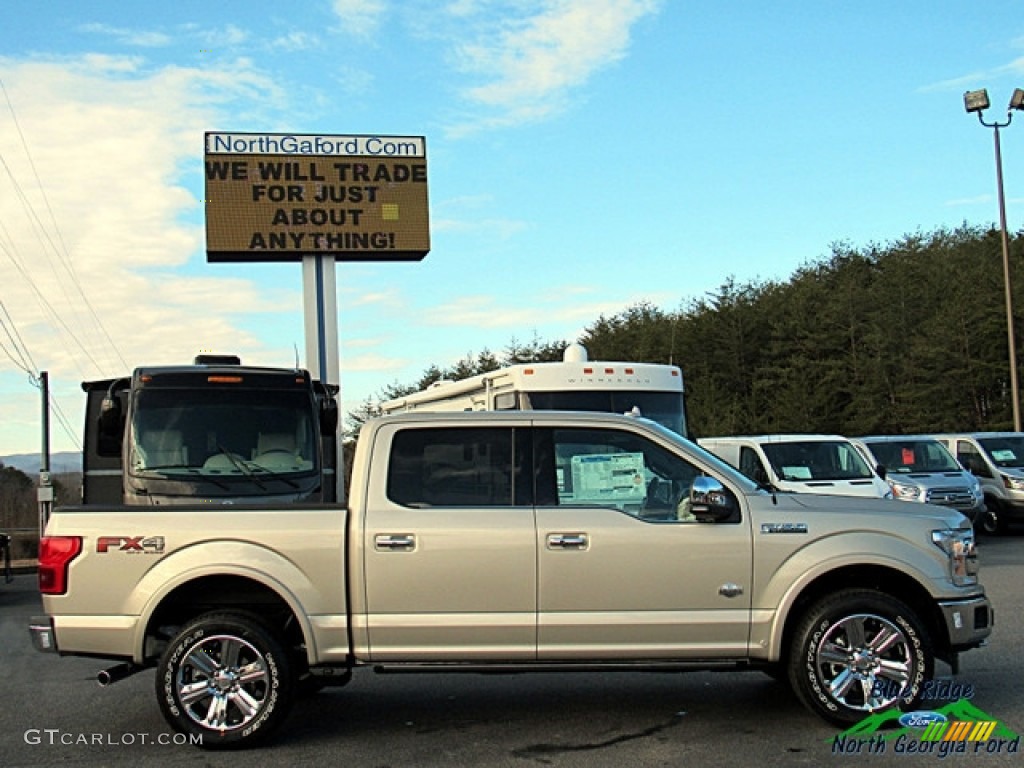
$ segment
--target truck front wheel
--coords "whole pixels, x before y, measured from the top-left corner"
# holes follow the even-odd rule
[[[252,745],[265,737],[286,718],[292,696],[292,676],[288,655],[275,633],[254,615],[240,612],[218,612],[202,615],[183,628],[168,646],[158,665],[156,680],[157,697],[164,717],[176,731],[201,738],[200,746],[210,750]]]
[[[934,656],[931,640],[924,625],[904,603],[885,594],[869,590],[849,589],[829,596],[812,605],[796,628],[789,664],[791,686],[803,704],[827,720],[839,725],[853,724],[873,713],[902,706],[912,706],[920,697],[923,685],[933,674]]]

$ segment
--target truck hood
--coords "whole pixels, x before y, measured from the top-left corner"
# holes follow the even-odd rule
[[[959,512],[953,509],[927,504],[909,503],[901,501],[869,498],[810,494],[792,494],[778,493],[776,497],[778,510],[799,514],[809,514],[840,515],[856,519],[892,517],[896,516],[904,520],[915,517],[938,527],[958,528],[971,526],[969,520]]]

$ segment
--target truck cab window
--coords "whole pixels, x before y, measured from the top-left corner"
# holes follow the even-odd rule
[[[389,499],[404,506],[419,507],[473,507],[505,506],[530,503],[529,495],[520,482],[520,492],[516,493],[515,477],[522,474],[513,461],[514,430],[499,428],[427,429],[406,429],[396,434],[392,442],[386,491]]]

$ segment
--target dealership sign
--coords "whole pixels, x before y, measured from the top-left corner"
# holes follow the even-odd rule
[[[420,261],[430,249],[425,138],[419,137],[224,133],[208,132],[205,137],[205,190],[207,257],[209,262],[264,261],[300,261],[304,255],[331,255],[347,261]]]

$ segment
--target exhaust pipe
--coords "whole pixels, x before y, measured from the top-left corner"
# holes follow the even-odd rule
[[[101,671],[97,675],[97,681],[101,687],[106,687],[112,684],[128,677],[142,670],[144,668],[131,663],[121,663]]]

